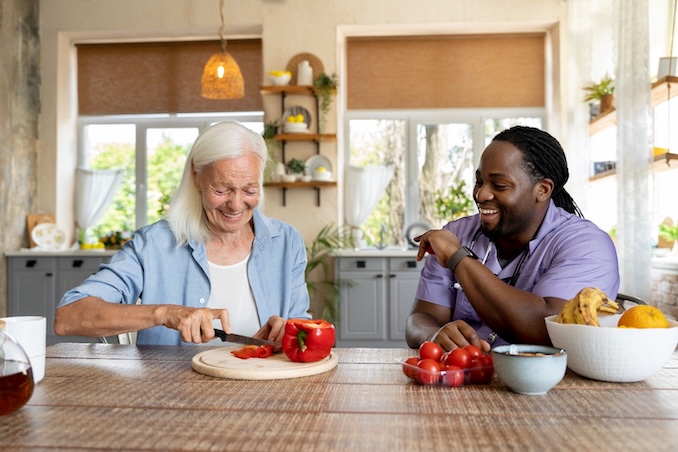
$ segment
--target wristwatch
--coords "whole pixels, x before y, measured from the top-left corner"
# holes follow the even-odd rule
[[[472,250],[465,246],[463,246],[449,258],[447,262],[447,266],[453,273],[456,267],[461,260],[465,257],[470,257],[477,260],[478,257]]]

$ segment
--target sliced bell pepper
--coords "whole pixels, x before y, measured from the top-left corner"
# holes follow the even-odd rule
[[[285,332],[282,341],[282,349],[290,360],[294,362],[311,362],[318,361],[329,355],[331,350],[335,343],[335,328],[333,324],[324,320],[288,319],[286,323]]]
[[[256,358],[266,358],[272,355],[272,347],[269,345],[247,345],[239,349],[231,351],[234,356],[241,359]]]

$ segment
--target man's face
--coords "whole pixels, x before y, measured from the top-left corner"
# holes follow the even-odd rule
[[[537,211],[537,192],[538,184],[533,183],[523,168],[523,153],[512,144],[504,141],[494,141],[485,149],[476,173],[476,181],[473,194],[479,210],[482,232],[492,240],[514,240],[529,241],[544,216]]]

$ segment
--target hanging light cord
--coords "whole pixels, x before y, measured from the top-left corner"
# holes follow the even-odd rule
[[[225,24],[223,11],[224,7],[224,0],[220,0],[220,15],[221,25],[219,31],[220,38],[221,42],[221,50],[225,53],[226,46],[225,33]]]

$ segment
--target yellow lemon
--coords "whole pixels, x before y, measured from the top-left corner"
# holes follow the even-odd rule
[[[294,117],[290,115],[286,118],[286,122],[287,122],[291,123],[296,122],[295,117]]]
[[[289,71],[284,71],[283,74],[287,76],[291,76],[291,72]]]
[[[295,116],[296,122],[304,122],[304,118],[303,114],[298,114]]]
[[[323,166],[319,166],[316,170],[318,172],[326,172],[327,170]]]

